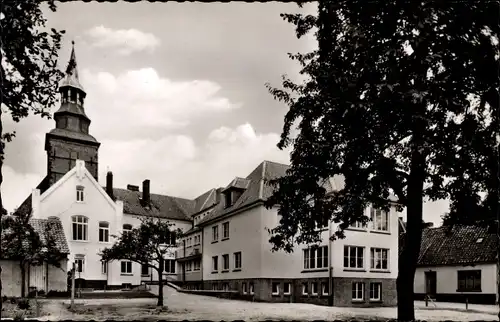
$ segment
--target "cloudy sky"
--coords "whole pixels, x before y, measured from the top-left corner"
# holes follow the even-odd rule
[[[104,184],[106,170],[113,170],[115,186],[124,188],[128,184],[140,185],[145,178],[151,179],[151,192],[191,198],[213,187],[224,186],[235,176],[245,176],[264,159],[289,163],[289,151],[280,151],[276,146],[282,127],[286,106],[274,100],[264,87],[266,82],[279,87],[282,73],[298,78],[298,65],[287,58],[287,52],[307,52],[316,46],[313,38],[296,39],[293,27],[279,17],[282,12],[315,12],[314,3],[300,10],[297,5],[274,2],[264,3],[99,3],[68,2],[58,4],[57,13],[47,11],[48,27],[67,30],[59,62],[64,69],[70,56],[71,40],[75,41],[76,54],[81,81],[87,93],[85,109],[92,122],[89,132],[101,142],[99,153],[99,181]],[[6,123],[7,130],[15,128],[18,137],[7,146],[2,189],[5,206],[10,211],[19,205],[46,174],[45,133],[55,126],[53,121],[32,116],[16,124]],[[439,224],[441,215],[447,210],[447,202],[425,203],[425,219]]]

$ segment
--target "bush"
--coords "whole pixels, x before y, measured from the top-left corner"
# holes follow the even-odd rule
[[[4,303],[8,301],[8,298],[5,294],[2,298],[2,302],[4,302]]]
[[[23,311],[17,311],[14,316],[13,319],[15,321],[25,320],[25,312]]]
[[[47,293],[47,297],[70,297],[71,294],[70,291],[59,291],[51,290]]]
[[[24,310],[28,310],[30,308],[30,304],[28,299],[23,299],[19,300],[19,301],[17,305],[19,309]]]

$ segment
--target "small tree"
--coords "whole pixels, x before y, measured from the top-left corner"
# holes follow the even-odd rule
[[[48,221],[42,232],[37,232],[29,221],[29,216],[24,216],[18,214],[5,217],[2,221],[4,229],[2,236],[2,255],[3,257],[18,261],[21,274],[21,297],[26,297],[26,269],[32,266],[38,266],[45,263],[62,269],[61,264],[61,260],[67,258],[67,254],[61,252],[56,243],[54,231],[55,231],[54,223]]]
[[[114,235],[112,237],[118,239],[112,247],[104,249],[101,254],[103,261],[123,260],[127,260],[151,267],[157,272],[159,290],[157,306],[163,306],[163,281],[164,261],[167,254],[177,247],[176,242],[176,237],[183,233],[179,230],[173,230],[173,224],[159,218],[149,218],[141,219],[141,225],[133,229],[118,236]]]

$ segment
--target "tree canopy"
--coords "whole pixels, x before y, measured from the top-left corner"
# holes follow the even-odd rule
[[[47,5],[50,11],[56,11],[55,1],[51,0],[44,2],[33,0],[11,0],[1,2],[0,11],[0,49],[1,57],[0,78],[2,87],[1,92],[0,127],[0,188],[3,182],[2,169],[5,151],[5,143],[11,141],[16,132],[4,133],[3,122],[6,117],[11,117],[13,121],[18,122],[32,113],[46,117],[50,117],[50,109],[56,102],[57,89],[58,83],[63,74],[57,67],[57,59],[63,32],[54,29],[46,30],[46,20],[43,15],[42,7]],[[0,191],[0,209],[3,209],[2,195]]]
[[[279,205],[280,223],[271,233],[270,241],[276,249],[292,251],[294,244],[317,242],[320,237],[314,225],[327,219],[339,223],[339,230],[332,238],[344,237],[343,230],[354,221],[368,221],[363,212],[368,205],[388,209],[391,192],[397,197],[400,206],[407,209],[407,242],[399,260],[398,293],[398,320],[414,320],[413,293],[414,277],[421,241],[424,200],[450,199],[452,204],[460,202],[465,190],[475,197],[482,192],[490,196],[499,196],[493,188],[497,182],[477,171],[485,166],[494,167],[498,145],[496,137],[499,128],[498,103],[498,65],[499,3],[490,2],[381,1],[375,2],[319,1],[317,15],[282,14],[283,18],[296,26],[298,38],[314,29],[319,49],[310,53],[288,54],[302,66],[301,74],[308,78],[301,84],[285,77],[281,88],[267,87],[272,95],[289,106],[278,148],[292,146],[291,166],[286,176],[272,181],[277,189],[267,203],[268,207]],[[342,176],[346,185],[336,193],[329,195],[324,187],[324,181],[337,175]],[[296,123],[299,134],[291,138],[291,129]],[[477,204],[484,203],[481,199],[469,198]]]
[[[174,228],[174,224],[159,218],[146,217],[141,220],[141,225],[123,233],[119,236],[113,235],[116,240],[112,247],[104,249],[101,254],[103,261],[123,260],[127,260],[151,267],[157,272],[159,284],[158,306],[163,306],[163,281],[164,261],[173,250],[177,247],[176,238],[183,233],[179,230]]]

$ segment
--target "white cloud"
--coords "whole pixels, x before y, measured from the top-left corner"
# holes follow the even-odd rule
[[[287,163],[289,162],[287,151],[280,151],[275,147],[279,137],[276,133],[256,133],[252,126],[247,123],[234,128],[222,127],[212,131],[204,145],[197,146],[189,136],[173,135],[165,137],[160,140],[140,140],[124,142],[103,141],[100,156],[101,182],[105,181],[105,172],[109,169],[113,171],[115,186],[124,188],[128,184],[140,184],[145,179],[150,179],[153,192],[189,197],[193,197],[213,187],[226,185],[234,176],[246,176],[264,159]]]
[[[35,187],[39,184],[43,177],[33,173],[21,174],[14,171],[11,167],[4,165],[2,168],[2,172],[4,179],[1,187],[2,193],[2,199],[4,208],[8,210],[9,212],[20,206],[20,205],[29,195]]]
[[[132,70],[116,75],[106,72],[100,72],[94,73],[88,70],[82,70],[82,83],[89,95],[86,100],[86,110],[95,123],[112,121],[114,133],[120,134],[116,127],[122,127],[128,131],[132,131],[136,128],[156,127],[173,129],[186,126],[193,117],[202,117],[208,113],[226,111],[239,107],[239,104],[232,103],[229,99],[220,95],[220,85],[207,80],[179,81],[173,81],[162,77],[152,68],[145,68],[137,70]],[[98,113],[99,117],[92,117],[93,113]],[[102,123],[104,127],[110,125]]]
[[[85,33],[91,38],[91,45],[100,48],[114,48],[120,55],[129,55],[135,52],[146,51],[152,52],[157,47],[160,45],[160,40],[154,35],[150,33],[146,33],[136,29],[120,29],[114,30],[101,25],[92,28]]]

